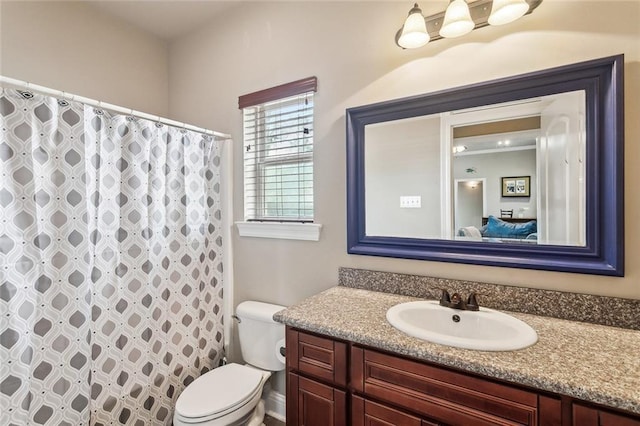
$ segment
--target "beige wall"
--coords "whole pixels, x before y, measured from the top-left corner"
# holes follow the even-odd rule
[[[0,75],[60,90],[160,116],[166,116],[168,112],[168,48],[166,43],[115,19],[98,12],[84,2],[60,2],[0,1]]]
[[[400,120],[365,126],[366,147],[365,158],[365,187],[366,235],[425,238],[442,238],[441,209],[432,207],[440,204],[441,191],[440,148],[440,118],[437,114],[429,116]],[[421,208],[400,208],[400,200],[402,196],[421,196]]]
[[[620,53],[625,53],[626,173],[627,188],[635,188],[633,182],[640,180],[640,169],[634,165],[640,154],[639,100],[640,86],[640,2],[545,0],[533,15],[507,26],[484,28],[458,40],[443,40],[416,50],[402,51],[394,45],[393,37],[409,7],[406,3],[302,2],[258,2],[229,11],[207,27],[172,44],[170,48],[170,84],[171,114],[178,119],[232,133],[236,139],[234,172],[235,220],[242,220],[242,195],[241,114],[237,107],[237,96],[312,75],[318,76],[319,89],[315,99],[315,187],[316,221],[324,225],[320,242],[288,241],[238,237],[234,229],[235,303],[249,298],[288,305],[336,284],[338,267],[343,266],[509,284],[513,285],[634,298],[640,298],[640,264],[633,261],[640,253],[640,192],[626,190],[626,276],[621,278],[349,255],[346,251],[345,160],[345,108],[448,88]]]

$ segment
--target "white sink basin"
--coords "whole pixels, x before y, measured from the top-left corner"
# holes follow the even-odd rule
[[[387,311],[386,317],[390,324],[399,330],[411,336],[435,343],[461,348],[488,351],[505,351],[521,349],[535,344],[538,339],[537,333],[528,324],[507,314],[490,309],[482,308],[478,311],[466,311],[440,306],[438,301],[416,301],[395,305]]]

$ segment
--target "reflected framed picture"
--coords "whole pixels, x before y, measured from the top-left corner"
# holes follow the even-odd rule
[[[502,197],[530,197],[530,176],[519,176],[517,177],[502,177]]]

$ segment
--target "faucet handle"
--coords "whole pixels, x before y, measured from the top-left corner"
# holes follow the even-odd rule
[[[466,302],[467,308],[467,310],[478,311],[479,309],[479,305],[477,300],[477,296],[475,292],[471,292],[468,297],[467,304]]]
[[[440,305],[445,306],[449,306],[451,299],[449,292],[445,289],[441,289],[441,292]]]

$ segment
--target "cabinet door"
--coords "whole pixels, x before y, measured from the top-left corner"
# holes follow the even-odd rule
[[[346,393],[338,389],[314,381],[298,375],[294,373],[288,373],[287,400],[287,426],[346,426],[346,419],[347,415],[346,408]]]
[[[631,417],[620,414],[599,409],[594,407],[590,407],[579,404],[573,404],[573,426],[640,426],[640,418]]]

